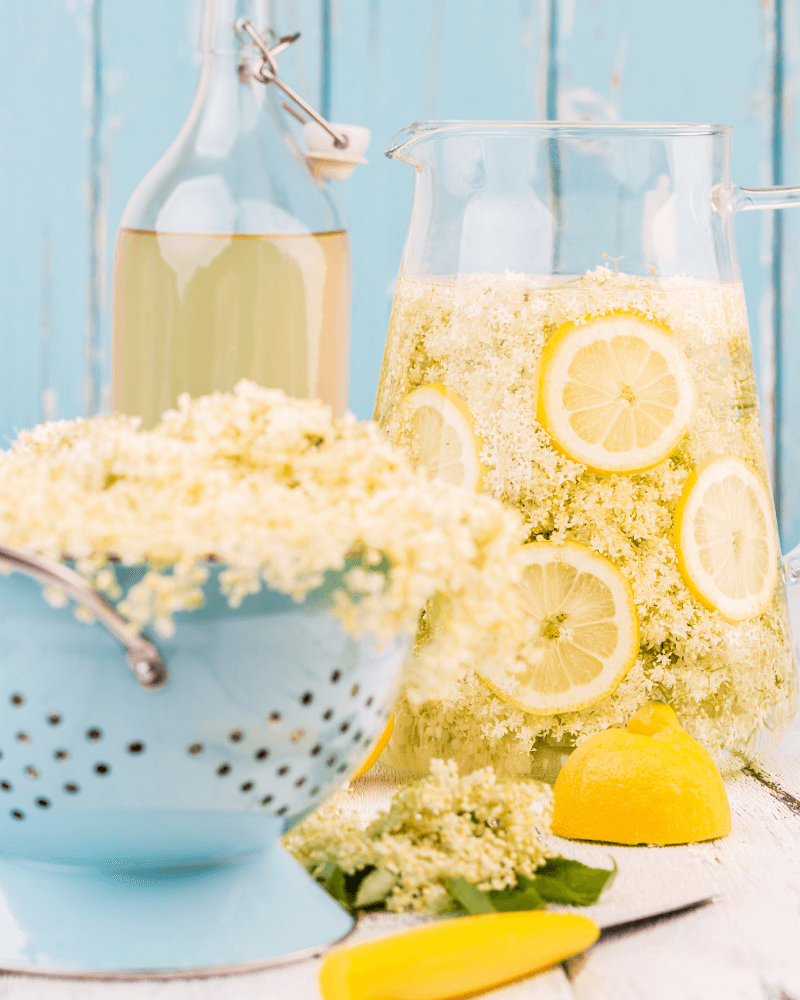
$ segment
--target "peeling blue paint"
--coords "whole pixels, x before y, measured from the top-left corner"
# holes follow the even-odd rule
[[[91,91],[89,129],[89,180],[88,229],[88,272],[86,338],[84,350],[84,362],[83,409],[85,414],[95,414],[100,410],[102,397],[101,386],[105,378],[100,349],[102,317],[102,291],[104,282],[102,249],[105,243],[101,232],[103,196],[102,184],[103,176],[102,150],[103,144],[103,99],[102,0],[90,0],[90,35],[88,43],[89,75]]]

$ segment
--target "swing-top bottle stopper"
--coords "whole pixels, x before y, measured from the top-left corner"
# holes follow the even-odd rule
[[[278,75],[276,57],[300,37],[300,32],[283,36],[271,48],[249,19],[240,19],[235,23],[236,32],[248,34],[259,50],[261,57],[252,67],[243,63],[240,72],[264,85],[275,84],[291,102],[281,101],[286,111],[303,124],[304,137],[308,150],[303,156],[315,177],[321,180],[333,179],[342,180],[348,178],[356,166],[367,162],[363,155],[370,141],[370,130],[360,126],[330,123]]]

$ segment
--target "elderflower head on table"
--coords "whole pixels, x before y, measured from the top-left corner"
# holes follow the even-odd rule
[[[338,864],[348,876],[371,865],[396,877],[396,883],[385,900],[387,911],[437,913],[450,905],[445,880],[463,878],[483,892],[514,887],[520,874],[531,878],[549,854],[542,841],[549,834],[552,814],[552,789],[534,781],[506,782],[498,780],[491,766],[460,778],[455,761],[432,760],[430,774],[421,781],[401,787],[392,800],[389,810],[370,822],[345,813],[345,793],[330,800],[284,838],[284,846],[314,875],[331,862]]]

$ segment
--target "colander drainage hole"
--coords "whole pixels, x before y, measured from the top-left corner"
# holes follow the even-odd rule
[[[202,754],[204,750],[204,747],[202,743],[193,743],[187,748],[187,752],[191,755],[196,756]]]
[[[358,684],[354,684],[351,689],[350,694],[352,697],[356,697],[358,694],[360,690],[360,688]]]
[[[11,810],[11,816],[18,820],[24,820],[24,813],[18,810]]]
[[[317,744],[311,749],[310,754],[312,756],[317,756],[322,750],[322,746],[319,744]]]
[[[320,790],[319,786],[315,786],[310,790],[309,795],[310,797],[314,797],[319,794]]]
[[[270,713],[267,719],[268,722],[274,724],[280,722],[281,716],[278,711],[274,711]]]
[[[91,741],[95,742],[99,741],[102,737],[102,731],[97,728],[92,728],[86,731],[86,738]]]
[[[370,708],[373,703],[374,699],[371,695],[366,701],[365,703],[365,707]]]
[[[343,763],[338,769],[338,773],[344,773],[348,768],[348,767],[347,763]]]
[[[244,738],[244,734],[242,730],[238,729],[235,729],[230,732],[229,737],[230,741],[235,743],[240,742]]]
[[[338,683],[342,676],[340,670],[336,670],[331,674],[330,681],[333,684]]]
[[[306,780],[306,777],[302,777],[295,781],[295,787],[299,788],[300,787],[305,784]]]
[[[261,806],[266,806],[270,804],[273,800],[273,795],[267,795],[261,799]]]
[[[313,692],[307,691],[300,697],[301,704],[306,706],[310,704],[313,700]]]
[[[356,743],[360,742],[363,736],[363,732],[359,730],[354,734],[353,738],[353,742]]]
[[[244,793],[250,792],[254,788],[254,783],[250,781],[240,784],[240,791]]]
[[[26,775],[32,778],[38,778],[39,774],[38,770],[32,766],[28,766],[25,770]]]
[[[12,790],[12,786],[10,782],[3,780],[5,781],[0,781],[0,789],[7,792]]]
[[[60,714],[56,713],[51,713],[47,718],[47,722],[51,725],[57,725],[61,722],[61,718]]]
[[[336,763],[336,756],[330,756],[326,761],[326,766],[331,767]]]
[[[334,713],[332,709],[328,709],[322,716],[323,721],[328,721],[332,718]]]
[[[350,727],[350,723],[346,721],[339,726],[340,733],[346,733]]]
[[[364,741],[363,744],[363,748],[367,748],[371,745],[373,741],[371,737],[367,737]]]
[[[305,731],[299,728],[294,730],[291,734],[290,738],[293,743],[299,742],[303,739],[305,735]]]
[[[279,808],[276,812],[277,815],[285,815],[288,811],[288,806],[283,805],[280,809]]]
[[[30,735],[24,732],[19,732],[16,737],[17,741],[24,743],[30,742]]]
[[[143,743],[138,741],[134,741],[129,744],[127,748],[128,752],[134,755],[141,754],[145,748]]]
[[[99,763],[95,765],[94,770],[98,775],[105,775],[110,772],[110,768],[108,764],[103,763]]]
[[[19,693],[13,693],[10,698],[11,704],[17,707],[24,705],[25,701],[24,696]]]
[[[282,765],[277,771],[278,776],[284,776],[288,773],[290,769],[288,765]]]
[[[255,751],[254,758],[259,761],[264,760],[268,757],[269,753],[268,749],[262,747]]]
[[[226,763],[218,767],[216,772],[218,776],[224,776],[231,772],[231,766]]]
[[[69,794],[75,794],[79,792],[79,785],[72,783],[68,783],[63,786],[65,791]]]
[[[69,753],[64,749],[59,749],[54,752],[54,756],[56,760],[63,761],[69,759]]]
[[[36,803],[39,807],[44,809],[50,807],[50,801],[46,798],[37,798]]]

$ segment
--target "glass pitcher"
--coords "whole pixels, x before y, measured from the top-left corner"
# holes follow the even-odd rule
[[[520,592],[531,625],[514,662],[492,669],[476,663],[458,678],[458,693],[416,706],[401,698],[386,762],[406,772],[424,772],[432,756],[455,757],[466,771],[491,762],[499,773],[553,778],[576,739],[611,726],[621,726],[647,700],[665,700],[726,771],[768,751],[783,734],[797,707],[797,680],[774,511],[764,454],[744,298],[736,260],[733,219],[737,209],[791,205],[800,189],[747,190],[732,186],[729,177],[730,128],[716,125],[429,122],[415,124],[394,138],[385,152],[416,170],[413,207],[393,307],[374,416],[428,472],[468,489],[486,490],[519,510],[528,532]]]
[[[278,115],[276,86],[266,86],[253,75],[261,54],[239,23],[247,18],[260,28],[270,23],[268,0],[204,0],[201,42],[203,62],[193,106],[172,146],[141,181],[124,210],[116,245],[114,289],[112,408],[142,418],[144,426],[153,426],[183,391],[197,397],[216,389],[229,391],[241,377],[300,397],[321,397],[339,416],[346,409],[349,335],[350,256],[348,238],[329,192],[314,176]]]

